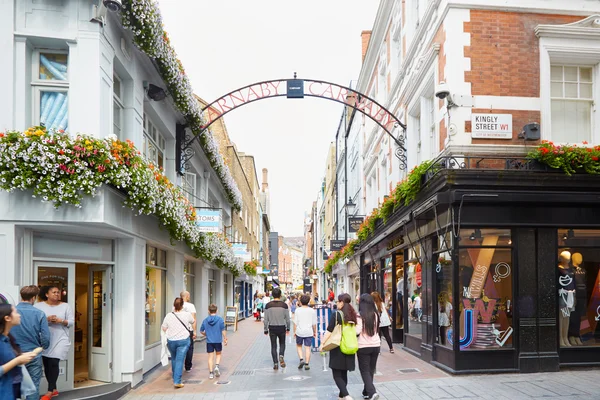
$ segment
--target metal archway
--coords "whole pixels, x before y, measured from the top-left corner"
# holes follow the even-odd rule
[[[224,95],[201,109],[207,123],[201,127],[203,131],[207,129],[216,121],[231,111],[242,106],[262,99],[287,96],[285,97],[293,99],[300,99],[306,97],[315,97],[335,101],[346,105],[360,112],[375,122],[393,139],[397,146],[395,154],[399,160],[401,169],[405,170],[407,166],[405,140],[406,126],[393,114],[376,101],[361,93],[348,87],[325,81],[306,79],[298,79],[294,73],[294,79],[279,79],[254,83],[235,90]],[[176,169],[181,175],[185,169],[186,164],[195,155],[192,145],[202,134],[195,135],[185,134],[185,125],[178,125],[176,139]],[[400,127],[403,129],[396,136],[392,133]]]

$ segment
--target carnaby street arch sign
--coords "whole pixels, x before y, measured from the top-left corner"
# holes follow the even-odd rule
[[[231,111],[242,106],[263,99],[286,96],[287,98],[298,99],[306,97],[314,97],[339,102],[357,110],[375,122],[393,139],[397,146],[395,153],[399,160],[401,169],[406,169],[406,155],[405,140],[406,126],[393,114],[375,100],[351,88],[324,81],[307,79],[297,79],[295,73],[293,79],[279,79],[254,83],[228,93],[202,108],[205,123],[202,127],[203,130],[207,129],[216,121]],[[185,165],[193,155],[192,144],[200,135],[193,136],[185,134],[185,126],[178,124],[176,150],[176,168],[180,173],[185,169]],[[397,135],[393,135],[395,131],[399,131]]]

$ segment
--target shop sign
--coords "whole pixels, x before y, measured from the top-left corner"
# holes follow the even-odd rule
[[[333,251],[339,251],[345,246],[346,242],[345,240],[331,240],[330,243],[330,250]]]
[[[404,244],[404,240],[403,236],[398,236],[400,237],[395,238],[388,243],[386,249],[388,251],[393,249],[403,244]]]
[[[247,262],[251,261],[251,256],[249,252],[247,250],[247,244],[245,243],[233,243],[232,246],[233,251],[236,258],[239,258]]]
[[[416,277],[416,281],[417,287],[421,287],[422,285],[422,268],[420,263],[418,263],[415,268]]]
[[[360,227],[364,220],[364,216],[358,216],[356,217],[350,217],[348,218],[348,222],[349,232],[351,233],[355,233],[359,231]]]
[[[221,209],[210,209],[200,208],[196,210],[197,214],[197,219],[196,224],[200,232],[220,232],[221,213]]]
[[[471,127],[472,133],[471,131],[472,138],[487,139],[512,139],[512,114],[484,114],[474,113],[472,116]]]
[[[470,281],[469,290],[471,297],[475,299],[480,298],[482,293],[489,270],[489,266],[481,265],[477,265],[474,269],[474,271]]]

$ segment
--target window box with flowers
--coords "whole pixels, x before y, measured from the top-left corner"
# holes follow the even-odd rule
[[[555,145],[552,141],[543,141],[537,148],[528,154],[528,158],[556,170],[562,170],[565,174],[570,175],[575,173],[600,174],[600,146],[589,147],[587,142],[583,141],[583,147],[576,144]]]

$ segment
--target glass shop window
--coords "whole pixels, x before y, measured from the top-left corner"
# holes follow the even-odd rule
[[[437,343],[446,347],[452,348],[452,338],[448,339],[448,333],[452,333],[454,328],[453,305],[453,299],[452,295],[453,291],[453,265],[450,251],[444,251],[434,254],[435,275],[437,292],[437,302],[434,310],[437,309],[438,317],[437,323],[438,325],[438,333],[435,339]]]
[[[145,322],[145,341],[146,347],[160,341],[160,331],[162,322],[165,316],[166,294],[166,251],[147,245],[146,248],[146,269]]]
[[[395,298],[397,302],[395,321],[395,329],[402,329],[404,325],[403,322],[403,316],[405,311],[404,292],[404,253],[400,251],[393,256],[396,257],[396,291]]]
[[[600,230],[559,229],[558,233],[557,294],[557,298],[559,310],[559,342],[562,348],[590,346],[600,346]]]
[[[55,51],[34,51],[33,61],[34,65],[33,70],[33,75],[31,84],[34,91],[35,106],[34,111],[34,124],[44,126],[49,130],[64,131],[68,130],[68,91],[69,87],[68,74],[68,54],[65,52]]]
[[[422,266],[420,261],[421,251],[420,245],[415,245],[414,249],[409,247],[409,260],[405,263],[406,279],[407,300],[406,301],[408,312],[408,334],[418,337],[422,337],[422,329],[421,325],[425,322],[423,318],[424,295],[422,275]]]
[[[459,247],[459,275],[460,293],[458,306],[460,319],[454,326],[458,325],[460,329],[460,350],[464,351],[475,350],[490,350],[513,347],[513,311],[514,307],[513,278],[514,269],[512,257],[511,238],[511,231],[503,229],[461,229]],[[452,344],[453,337],[452,329],[448,329],[446,339]]]

